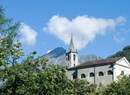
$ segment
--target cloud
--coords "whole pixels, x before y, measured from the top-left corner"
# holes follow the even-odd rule
[[[117,18],[116,21],[117,23],[124,24],[126,21],[127,20],[123,17],[121,16]]]
[[[116,34],[116,36],[115,34],[113,38],[116,43],[122,43],[124,40],[125,39],[118,34]]]
[[[24,23],[21,23],[19,30],[20,32],[21,38],[20,36],[20,41],[25,44],[30,45],[34,45],[36,41],[37,33],[37,32],[28,25]]]
[[[87,46],[85,45],[87,45],[94,40],[97,35],[102,35],[106,34],[106,31],[114,29],[116,26],[124,22],[125,22],[125,18],[123,17],[119,17],[115,19],[110,19],[98,18],[86,16],[78,16],[75,18],[71,20],[67,19],[69,18],[58,16],[59,15],[55,15],[51,18],[50,19],[48,23],[47,22],[47,27],[44,27],[43,30],[50,33],[51,34],[52,34],[57,37],[61,40],[66,44],[69,44],[70,40],[70,35],[72,32],[75,46],[76,49],[81,49],[85,47]]]

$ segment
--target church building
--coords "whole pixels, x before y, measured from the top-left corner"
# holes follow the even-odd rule
[[[120,74],[129,75],[130,75],[130,64],[126,58],[124,57],[109,58],[105,59],[98,60],[92,61],[87,62],[79,64],[78,59],[78,54],[77,50],[75,50],[73,41],[73,37],[71,35],[71,38],[69,50],[66,54],[66,62],[68,66],[68,69],[66,73],[67,77],[72,80],[77,78],[80,79],[86,79],[88,82],[93,83],[99,85],[105,85],[109,84],[113,81],[117,80],[117,78]]]

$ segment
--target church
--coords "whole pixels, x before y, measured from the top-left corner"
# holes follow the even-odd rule
[[[84,79],[91,83],[97,84],[98,86],[100,85],[104,85],[104,86],[111,83],[113,81],[117,80],[117,79],[120,74],[129,75],[130,75],[130,64],[126,58],[124,57],[109,58],[105,59],[98,60],[86,62],[84,63],[80,63],[79,65],[78,58],[78,53],[76,49],[74,47],[73,37],[71,36],[70,44],[69,49],[66,53],[66,61],[68,68],[67,72],[66,73],[67,77],[72,80],[77,78],[80,79]]]

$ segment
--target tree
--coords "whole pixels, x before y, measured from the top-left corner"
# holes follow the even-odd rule
[[[74,95],[94,95],[94,94],[96,90],[96,85],[94,84],[89,84],[89,82],[87,80],[75,79],[73,85],[74,83]]]
[[[100,95],[130,95],[130,88],[129,90],[130,86],[130,80],[129,76],[121,75],[118,77],[118,81],[115,81],[113,82],[109,85],[108,85],[102,89],[102,93],[101,91]]]
[[[24,55],[23,51],[22,53],[21,43],[19,42],[18,41],[17,37],[18,33],[18,29],[19,25],[18,23],[13,23],[13,21],[12,20],[5,17],[4,12],[4,10],[1,6],[0,9],[0,80],[3,87],[3,83],[7,82],[9,79],[13,79],[12,80],[11,84],[14,85],[12,89],[10,90],[12,90],[12,94],[14,95],[15,91],[15,84],[16,76],[14,76],[16,72],[16,64],[17,64],[20,62],[18,61],[20,57]]]
[[[17,37],[18,29],[19,24],[17,23],[13,23],[11,19],[5,18],[2,7],[0,7],[0,60],[1,64],[0,65],[3,66],[1,65],[5,66],[7,64],[14,65],[20,57],[21,55],[22,57],[23,53],[21,47],[21,43],[18,42],[16,38]]]

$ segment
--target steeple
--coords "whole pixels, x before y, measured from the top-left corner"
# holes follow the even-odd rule
[[[74,52],[75,50],[73,40],[73,35],[71,33],[71,37],[69,50],[70,51]]]
[[[77,50],[75,50],[73,41],[73,37],[71,33],[70,46],[69,47],[69,51],[66,52],[66,63],[69,68],[72,67],[79,65],[78,64],[78,54]]]

